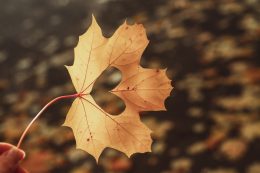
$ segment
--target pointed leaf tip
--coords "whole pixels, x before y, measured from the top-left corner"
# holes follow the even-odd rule
[[[94,14],[92,14],[92,22],[95,21],[96,21]]]

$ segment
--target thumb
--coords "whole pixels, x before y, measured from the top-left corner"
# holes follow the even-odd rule
[[[25,155],[25,152],[15,147],[12,148],[3,154],[8,162],[8,163],[13,164],[13,165],[17,163],[21,160],[24,159]]]
[[[17,148],[14,147],[9,150],[3,153],[0,157],[0,165],[2,168],[0,170],[2,169],[3,173],[7,172],[10,173],[16,169],[19,161],[23,159],[25,156],[25,155],[24,151],[21,150]],[[0,172],[2,173],[1,170]]]

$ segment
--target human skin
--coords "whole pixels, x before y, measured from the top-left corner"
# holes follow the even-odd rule
[[[27,171],[20,166],[20,161],[24,159],[25,155],[25,152],[10,144],[6,143],[1,143],[0,141],[0,173],[28,173]]]

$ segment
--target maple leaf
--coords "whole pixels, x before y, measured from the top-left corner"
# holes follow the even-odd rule
[[[141,56],[149,41],[148,41],[144,27],[140,24],[128,25],[125,21],[110,38],[105,38],[93,15],[91,25],[85,33],[79,37],[78,45],[74,48],[75,54],[74,62],[72,66],[66,66],[76,90],[79,95],[74,101],[68,113],[65,121],[63,125],[72,128],[76,141],[76,148],[84,150],[95,157],[97,162],[103,150],[107,147],[113,148],[122,152],[129,156],[137,152],[142,153],[151,151],[151,130],[142,123],[139,116],[139,111],[158,110],[165,110],[164,103],[165,98],[169,95],[172,88],[171,82],[166,75],[166,70],[150,69],[143,68],[139,65]],[[119,116],[113,116],[103,110],[94,100],[90,94],[94,84],[103,71],[112,66],[118,68],[122,73],[122,79],[119,85],[110,92],[122,98],[126,106],[125,110]]]

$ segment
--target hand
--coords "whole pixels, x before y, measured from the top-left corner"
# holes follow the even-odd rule
[[[3,143],[0,142],[0,173],[28,173],[27,171],[22,168],[19,164],[20,161],[24,159],[25,155],[24,151],[23,151],[12,145],[11,144]]]

